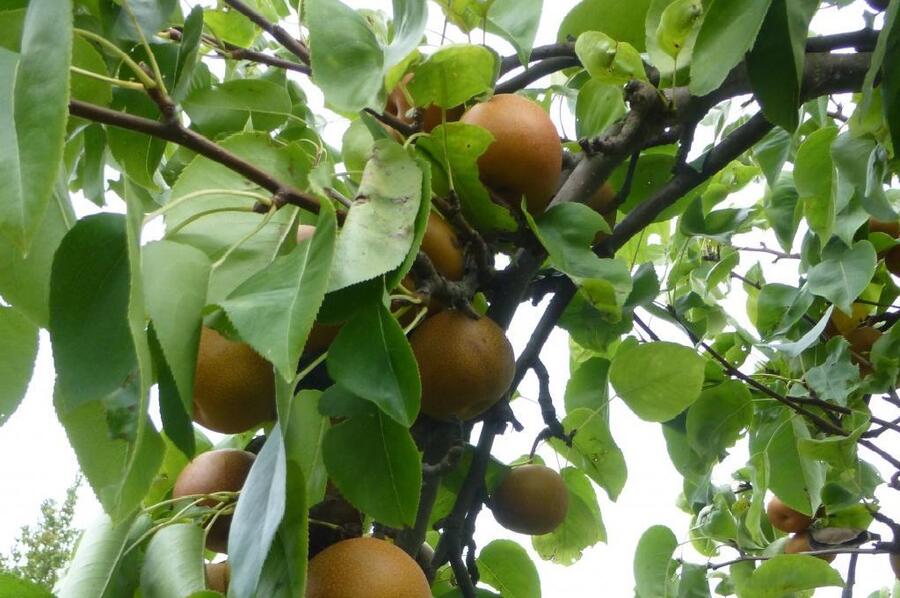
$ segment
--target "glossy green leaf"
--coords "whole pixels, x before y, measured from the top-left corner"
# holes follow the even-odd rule
[[[256,38],[260,31],[257,26],[243,15],[235,10],[228,8],[219,10],[204,9],[204,23],[216,37],[230,43],[244,47],[250,46]]]
[[[772,0],[714,0],[709,6],[699,31],[694,49],[691,67],[690,91],[694,95],[702,96],[711,92],[721,85],[730,71],[743,60],[745,53],[752,48],[762,25]]]
[[[591,137],[601,134],[604,130],[625,114],[625,106],[621,88],[596,79],[591,79],[582,86],[578,93],[575,110],[576,124],[576,132],[579,138]]]
[[[532,229],[547,250],[555,266],[573,278],[590,278],[599,277],[602,260],[590,249],[597,232],[611,233],[611,229],[602,216],[586,205],[575,202],[568,202],[553,206],[538,216],[529,218]]]
[[[704,565],[699,565],[688,563],[683,563],[681,569],[681,574],[677,598],[710,598],[709,582],[707,578],[707,567]]]
[[[575,433],[571,448],[558,439],[553,439],[549,442],[555,450],[583,472],[606,491],[611,500],[616,500],[624,487],[627,477],[627,468],[624,456],[610,433],[609,424],[603,413],[584,408],[578,408],[568,413],[561,423],[567,433]]]
[[[644,23],[651,0],[637,0],[625,4],[619,0],[583,0],[572,9],[563,20],[557,35],[557,41],[564,41],[570,37],[576,38],[585,31],[600,31],[621,42],[627,42],[640,51],[645,50],[645,38]]]
[[[690,41],[697,31],[703,14],[703,3],[699,0],[674,0],[666,6],[659,15],[657,28],[651,33],[648,28],[648,48],[656,46],[676,63],[684,51],[689,50]],[[655,4],[650,10],[654,13]],[[648,23],[652,20],[648,14]],[[685,62],[684,57],[681,64]]]
[[[324,498],[327,480],[327,474],[324,464],[322,450],[323,439],[330,426],[330,420],[319,412],[320,391],[305,390],[298,393],[290,412],[290,421],[285,436],[286,451],[289,459],[295,460],[301,468],[306,485],[304,494],[309,504],[316,504]]]
[[[424,34],[428,16],[428,12],[426,0],[393,0],[393,35],[391,42],[385,50],[384,62],[387,68],[400,62],[419,45]]]
[[[348,213],[335,248],[334,262],[328,290],[335,291],[369,280],[393,270],[403,264],[412,246],[415,234],[415,224],[422,199],[423,172],[416,161],[397,144],[388,139],[376,143],[373,157],[366,166],[356,200]]]
[[[809,271],[807,285],[810,292],[827,300],[846,313],[850,313],[853,301],[859,296],[869,283],[875,271],[877,259],[874,249],[869,241],[859,241],[849,248],[841,244],[830,245],[823,254],[823,260]]]
[[[794,182],[791,173],[781,171],[792,149],[792,136],[782,128],[773,128],[765,137],[752,148],[751,155],[765,176],[769,186],[774,188],[780,180],[790,178],[792,184]]]
[[[839,573],[823,560],[810,556],[791,554],[793,555],[781,555],[764,562],[754,571],[750,578],[750,585],[753,589],[753,596],[761,598],[779,598],[791,592],[798,592],[823,587],[843,587],[843,581]]]
[[[756,326],[763,338],[768,338],[774,335],[783,334],[787,332],[804,316],[814,300],[812,294],[790,286],[777,283],[772,283],[763,286],[757,298],[757,307]]]
[[[769,121],[789,131],[794,131],[799,123],[800,94],[805,60],[805,46],[810,22],[819,5],[818,0],[772,0],[755,43],[747,56],[747,68],[754,94],[759,102],[765,115]]]
[[[513,46],[522,64],[526,64],[531,53],[533,45],[538,29],[543,6],[543,0],[494,0],[490,6],[487,14],[488,20],[488,31],[495,33],[510,42]]]
[[[804,212],[810,227],[819,237],[823,244],[827,242],[834,230],[836,206],[834,171],[830,148],[838,134],[837,127],[827,127],[810,134],[797,151],[794,172],[794,180],[800,199],[804,205]]]
[[[231,565],[231,582],[228,590],[236,596],[254,596],[266,558],[285,513],[287,499],[286,492],[287,481],[285,448],[280,427],[277,422],[255,460],[239,496],[228,539],[228,552]]]
[[[355,506],[378,521],[390,526],[399,527],[413,524],[417,511],[421,478],[421,465],[418,450],[408,430],[374,408],[368,414],[352,417],[333,427],[326,433],[323,445],[324,462],[330,477],[342,494]]]
[[[672,558],[678,543],[676,537],[668,527],[659,525],[647,529],[641,537],[636,548],[634,562],[634,574],[636,585],[636,594],[641,598],[654,598],[666,595],[671,591],[672,579],[676,565]]]
[[[0,129],[0,180],[6,181],[0,190],[0,234],[5,235],[25,256],[46,212],[62,156],[67,117],[68,85],[72,38],[70,15],[72,8],[70,0],[32,0],[26,12],[19,54],[0,48]]]
[[[192,400],[197,349],[199,345],[202,312],[205,305],[210,263],[206,255],[200,251],[189,246],[168,241],[160,241],[144,246],[142,269],[146,307],[169,368],[172,372],[180,399],[187,414],[193,414]]]
[[[0,235],[0,295],[41,327],[48,327],[51,270],[56,249],[74,221],[74,215],[67,196],[62,196],[57,192],[51,200],[46,215],[35,235],[33,245],[27,257],[23,258],[21,253],[15,245],[4,237]]]
[[[478,230],[514,230],[515,222],[508,211],[491,200],[487,190],[480,181],[477,160],[493,141],[493,136],[486,130],[476,126],[462,123],[449,123],[435,128],[429,137],[420,137],[416,145],[432,162],[433,183],[435,193],[445,195],[450,191],[450,179],[447,173],[451,171],[454,188],[460,198],[464,215]]]
[[[184,109],[197,129],[208,136],[216,136],[224,133],[241,131],[251,122],[253,130],[271,131],[284,124],[291,112],[291,101],[287,91],[283,86],[261,79],[238,79],[227,81],[216,87],[199,89],[190,94],[183,103]]]
[[[791,357],[795,357],[799,355],[808,348],[817,343],[826,327],[834,306],[830,306],[816,324],[800,338],[794,341],[777,341],[768,343],[766,346],[777,350]]]
[[[704,375],[704,360],[694,351],[687,347],[667,342],[652,342],[619,351],[613,360],[609,378],[617,393],[638,416],[647,421],[661,422],[673,418],[699,398]]]
[[[0,306],[0,338],[4,339],[0,349],[0,427],[4,424],[14,412],[24,397],[32,372],[38,349],[38,328],[15,308]]]
[[[201,526],[191,523],[183,523],[164,527],[155,533],[148,543],[143,565],[141,569],[141,596],[148,598],[167,598],[177,596],[187,596],[205,588],[205,574],[203,557],[204,531]]]
[[[338,0],[308,0],[304,3],[305,23],[310,31],[310,47],[314,80],[324,93],[326,102],[341,110],[354,111],[370,106],[375,107],[377,98],[382,89],[382,81],[385,57],[378,41],[367,25],[364,17]]]
[[[764,214],[775,235],[782,249],[788,251],[792,248],[802,215],[801,211],[802,205],[799,201],[799,194],[797,190],[791,173],[783,173],[777,179],[774,185],[767,194],[764,203]]]
[[[510,540],[495,540],[484,547],[478,555],[477,563],[482,580],[499,591],[504,598],[540,598],[541,594],[540,581],[537,570],[524,548]]]
[[[343,327],[329,350],[327,364],[329,374],[333,380],[359,397],[372,402],[384,413],[405,427],[411,426],[419,412],[421,387],[414,355],[402,329],[397,321],[383,305],[376,304],[361,311]]]
[[[809,369],[807,373],[807,382],[811,390],[815,392],[823,400],[846,406],[853,392],[859,386],[859,368],[851,361],[849,344],[841,337],[830,339],[827,345],[828,356],[822,364]]]
[[[749,390],[743,383],[733,380],[728,380],[719,385],[704,389],[699,398],[688,410],[686,424],[688,442],[697,453],[711,459],[719,458],[736,443],[744,429],[750,424],[752,417],[752,404]]]
[[[113,34],[126,39],[138,41],[144,38],[148,39],[153,37],[157,32],[164,28],[176,5],[176,0],[122,0],[121,3],[110,3],[103,9],[109,13],[110,19],[113,23]]]
[[[104,81],[78,73],[71,73],[70,86],[70,94],[71,98],[105,106],[109,104],[112,98],[112,88],[110,84]],[[71,65],[101,75],[108,76],[107,67],[101,54],[91,43],[76,35],[73,39]]]
[[[595,491],[588,477],[578,469],[566,466],[560,473],[568,490],[568,507],[565,518],[561,525],[549,534],[532,537],[532,544],[541,558],[566,566],[573,564],[581,558],[584,549],[606,540],[606,533]]]
[[[881,75],[881,89],[884,117],[889,130],[894,148],[900,147],[900,9],[895,5],[889,7],[885,19],[884,28],[879,38],[879,45],[884,53],[880,71]],[[877,68],[873,59],[873,71]]]
[[[473,45],[451,45],[442,48],[430,56],[416,69],[414,78],[409,82],[408,89],[417,106],[426,106],[432,104],[445,108],[452,108],[475,96],[486,93],[492,89],[499,70],[499,61],[497,55],[483,46]]]
[[[108,589],[114,586],[113,575],[127,545],[129,534],[135,519],[131,516],[116,525],[106,516],[86,528],[79,540],[71,561],[54,590],[57,598],[82,598],[88,596],[105,596]]]
[[[166,226],[168,231],[166,239],[190,245],[202,250],[214,261],[260,226],[262,215],[248,212],[254,206],[255,199],[234,194],[252,191],[267,197],[269,193],[249,183],[240,175],[204,157],[196,157],[183,171],[172,189],[169,202],[191,195],[186,201],[169,209],[166,216]],[[285,208],[277,212],[263,228],[239,246],[211,275],[207,302],[217,303],[248,278],[269,264],[277,254],[288,233],[287,228],[294,218],[293,209]],[[311,161],[305,147],[296,144],[285,146],[260,133],[242,133],[219,142],[225,149],[251,162],[277,179],[301,189],[307,188]],[[208,213],[223,208],[234,208],[248,211],[220,212]]]
[[[185,20],[182,32],[182,38],[179,44],[177,62],[175,72],[175,85],[171,92],[172,99],[177,102],[183,102],[188,95],[198,61],[201,37],[204,25],[203,8],[198,5],[193,7]]]
[[[586,31],[579,36],[575,45],[576,54],[592,78],[599,80],[607,84],[621,86],[634,79],[643,80],[647,78],[642,59],[638,51],[630,44],[626,42],[619,42],[604,33],[597,31]]]
[[[153,179],[164,154],[166,142],[158,138],[117,127],[107,127],[106,131],[109,150],[125,174],[134,182],[151,191],[158,191],[158,183]],[[116,88],[113,92],[111,108],[137,116],[155,120],[159,118],[159,109],[146,94],[140,91]]]
[[[57,380],[55,391],[59,407],[64,411],[102,398],[121,386],[136,365],[134,349],[127,321],[129,294],[129,270],[124,216],[112,214],[100,214],[81,219],[63,239],[53,264],[50,298],[50,329]],[[103,368],[95,367],[102,362]]]
[[[566,413],[570,413],[579,408],[587,408],[595,411],[608,412],[609,391],[608,386],[608,376],[610,361],[599,357],[592,357],[572,370],[571,376],[566,385],[565,398]]]
[[[277,258],[265,269],[258,272],[233,291],[220,305],[244,341],[248,343],[262,356],[272,363],[285,380],[292,380],[295,375],[298,361],[326,291],[333,254],[336,225],[334,213],[329,203],[323,201],[313,237],[302,242],[287,255]]]

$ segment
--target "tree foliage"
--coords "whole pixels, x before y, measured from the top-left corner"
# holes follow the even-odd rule
[[[72,525],[77,501],[77,492],[83,481],[79,476],[66,491],[66,496],[61,506],[55,499],[45,499],[40,506],[41,515],[39,521],[33,526],[23,526],[7,556],[0,555],[0,574],[8,574],[49,590],[55,585],[61,572],[70,559],[77,539],[81,531]]]
[[[561,525],[530,540],[539,557],[567,566],[606,536],[596,487],[615,501],[627,482],[627,459],[616,443],[608,402],[618,397],[640,418],[660,425],[672,464],[683,477],[684,529],[655,526],[644,531],[633,559],[637,596],[800,596],[825,586],[853,587],[856,560],[900,552],[900,530],[886,497],[900,489],[898,427],[900,207],[900,3],[869,0],[868,27],[823,37],[810,28],[813,17],[863,0],[582,0],[564,18],[555,45],[535,46],[542,0],[393,1],[391,13],[353,9],[338,0],[221,0],[211,6],[173,0],[1,0],[0,24],[0,425],[16,410],[30,376],[40,328],[49,331],[57,376],[53,405],[107,518],[84,532],[57,596],[210,596],[202,570],[204,536],[217,520],[229,521],[230,596],[299,596],[305,591],[308,558],[338,540],[370,533],[389,538],[420,563],[435,596],[541,596],[538,571],[521,545],[506,539],[475,545],[476,521],[512,468],[490,454],[497,435],[527,434],[562,457],[567,509]],[[441,309],[509,327],[521,302],[550,300],[514,365],[511,385],[460,420],[435,420],[421,413],[429,385],[455,363],[476,370],[492,360],[471,358],[480,339],[443,334],[427,373],[415,337],[422,321]],[[206,437],[195,384],[202,325],[248,346],[272,366],[270,419],[234,435]],[[560,147],[524,137],[499,161],[490,153],[529,123],[482,127],[459,115],[496,95],[513,93],[574,118],[574,138],[560,137],[562,176],[538,186],[557,189],[551,200],[525,188],[534,153],[550,145],[553,172]],[[187,462],[214,443],[258,453],[241,490],[172,500],[172,486]],[[69,499],[59,514],[48,502],[40,533],[25,532],[22,544],[42,547],[21,571],[36,582],[51,583],[71,535]],[[570,335],[570,376],[564,397],[553,397],[542,348],[556,326]],[[438,213],[462,248],[465,272],[451,275],[434,253],[429,224]],[[764,513],[770,495],[815,521],[789,543]],[[515,414],[534,407],[512,399],[527,372],[537,376],[543,429],[522,429]],[[425,32],[431,10],[470,41],[452,45]],[[733,472],[721,463],[738,443],[749,447],[749,460]],[[846,576],[814,556],[854,552]],[[347,126],[340,143],[326,136],[324,122],[339,117]],[[474,395],[491,386],[467,376],[450,380]],[[95,214],[77,217],[72,200],[96,203]],[[790,554],[799,541],[815,555]],[[314,109],[313,94],[323,94],[326,109]]]

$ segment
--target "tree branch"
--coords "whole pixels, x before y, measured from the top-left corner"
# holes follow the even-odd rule
[[[214,48],[217,56],[225,59],[242,60],[293,71],[308,75],[312,73],[309,66],[239,46],[223,41],[220,46],[219,40],[208,36],[203,36],[203,41]],[[167,33],[169,38],[175,41],[182,41],[183,32],[177,28],[170,28]]]
[[[561,43],[559,44],[552,44],[533,48],[528,63],[552,58],[560,58],[564,57],[568,58],[575,57],[575,48],[574,43]],[[527,69],[529,65],[521,65],[518,55],[505,56],[501,61],[500,74],[501,76],[521,66],[523,66]]]
[[[560,57],[548,58],[532,66],[524,72],[497,85],[495,91],[497,93],[512,93],[526,87],[530,84],[548,75],[568,68],[580,66],[580,61],[575,57],[562,56]]]
[[[71,115],[104,124],[138,132],[172,142],[189,149],[238,173],[272,193],[276,205],[292,204],[315,213],[319,211],[319,198],[283,183],[270,174],[230,152],[209,139],[190,129],[184,127],[176,121],[162,122],[144,118],[76,100],[69,100],[69,111]]]
[[[283,47],[296,56],[306,65],[310,65],[310,54],[309,50],[304,43],[295,38],[280,26],[269,21],[261,14],[240,0],[225,0],[225,3],[229,5],[276,39]]]

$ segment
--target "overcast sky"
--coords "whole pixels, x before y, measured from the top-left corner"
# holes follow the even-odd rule
[[[481,512],[476,539],[480,547],[497,538],[513,538],[528,548],[539,567],[544,597],[594,598],[598,596],[625,597],[633,595],[632,557],[638,538],[650,525],[667,524],[685,542],[690,518],[674,506],[683,481],[669,461],[659,424],[648,424],[636,418],[621,401],[613,399],[610,413],[612,433],[628,462],[628,481],[616,504],[609,501],[602,490],[597,489],[609,541],[586,551],[581,561],[569,568],[542,562],[531,549],[530,538],[507,531],[494,522],[487,508]],[[76,474],[78,464],[52,408],[53,364],[47,335],[42,333],[40,351],[31,385],[21,406],[0,432],[0,479],[5,489],[0,495],[0,552],[8,550],[20,526],[37,521],[40,501],[51,496],[61,500]],[[521,387],[523,399],[515,403],[516,415],[526,427],[525,433],[506,433],[495,445],[494,456],[509,461],[529,452],[535,434],[544,426],[535,399],[537,390],[534,378],[530,375]],[[555,330],[542,353],[551,374],[551,391],[560,406],[568,376],[568,349],[566,332]],[[885,556],[863,557],[859,561],[856,595],[862,597],[889,584],[892,576]],[[830,10],[812,24],[816,34],[849,31],[863,26],[861,1],[842,11]],[[558,25],[576,1],[547,0],[536,45],[554,42]],[[524,347],[544,307],[522,306],[508,334],[518,353]],[[86,483],[80,493],[75,525],[86,528],[102,511]],[[779,281],[795,285],[798,277],[790,261],[774,265],[763,259],[768,282]],[[729,483],[729,473],[747,460],[746,447],[743,443],[717,472],[716,483]],[[329,142],[338,146],[346,123],[333,116],[324,133]],[[344,0],[353,7],[381,9],[390,14],[390,0]],[[745,296],[737,286],[727,300],[732,312],[743,319]],[[736,196],[733,201],[750,205],[761,197],[763,188],[756,184]],[[433,3],[428,37],[439,36],[443,21]],[[650,322],[664,338],[683,343],[685,338],[657,322]],[[302,79],[298,79],[309,92],[312,109],[319,111],[322,96]],[[706,561],[685,544],[676,555],[698,563]],[[550,466],[566,465],[546,447],[538,452]],[[734,244],[752,247],[767,239],[758,235],[746,235]],[[900,507],[896,493],[881,492],[880,497],[886,504]],[[87,201],[75,200],[80,215],[95,210]],[[840,590],[819,590],[816,597],[839,598]],[[839,556],[834,564],[845,574],[848,556]],[[465,36],[450,27],[449,41],[465,41]],[[509,44],[493,39],[503,54],[512,53]],[[744,272],[754,263],[745,258],[737,270]],[[889,452],[900,455],[900,442],[894,442]],[[879,468],[883,464],[869,454],[862,454]],[[573,132],[571,119],[559,124]],[[720,560],[733,556],[726,552]]]

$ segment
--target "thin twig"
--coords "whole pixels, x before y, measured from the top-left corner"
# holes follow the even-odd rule
[[[310,65],[310,54],[309,50],[305,44],[295,38],[280,26],[269,21],[261,14],[240,0],[225,0],[226,3],[242,14],[255,24],[268,33],[280,43],[283,47],[296,56],[306,65]]]

